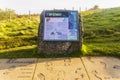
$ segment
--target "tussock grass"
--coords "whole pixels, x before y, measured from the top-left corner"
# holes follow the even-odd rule
[[[115,8],[104,10],[102,10],[99,12],[88,15],[86,15],[83,17],[84,33],[84,44],[88,46],[87,47],[92,51],[87,54],[88,55],[103,55],[116,56],[120,56],[120,45],[119,47],[120,43],[120,8],[118,7],[119,8]],[[82,15],[84,15],[83,13]]]

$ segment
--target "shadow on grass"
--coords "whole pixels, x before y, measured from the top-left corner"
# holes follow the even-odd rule
[[[109,51],[104,51],[97,49],[93,49],[91,53],[90,53],[83,56],[90,56],[95,57],[93,56],[97,57],[95,56],[102,57],[104,56],[105,57],[113,57],[120,58],[120,52],[115,51],[107,52]]]
[[[13,50],[8,51],[10,50],[6,51],[8,50],[1,52],[0,53],[0,58],[57,58],[70,57],[78,57],[82,56],[82,51],[78,50],[79,51],[75,51],[70,54],[48,54],[50,55],[43,53],[37,53],[37,48],[35,47],[31,48],[23,49]]]
[[[107,52],[106,50],[106,52],[98,49],[94,49],[90,52],[85,53],[85,52],[81,50],[75,51],[70,54],[65,53],[67,54],[49,54],[41,53],[37,53],[37,49],[36,46],[27,46],[29,47],[24,46],[26,47],[21,47],[13,49],[6,50],[0,51],[0,58],[60,58],[73,57],[74,59],[74,57],[89,56],[104,56],[109,57],[107,56],[116,57],[120,57],[120,52],[116,51],[113,52],[112,50],[112,52],[110,51]]]

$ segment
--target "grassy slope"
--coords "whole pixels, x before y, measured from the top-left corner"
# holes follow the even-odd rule
[[[103,10],[101,12],[95,13],[88,15],[83,16],[84,32],[85,32],[84,37],[84,43],[87,47],[88,51],[87,55],[105,55],[120,56],[120,8],[115,8],[111,9]]]
[[[13,19],[13,20],[9,22],[10,21],[0,21],[0,50],[12,48],[24,46],[28,46],[36,44],[37,36],[37,32],[39,21],[35,19],[28,20],[30,19],[27,18],[21,18],[17,19]]]
[[[120,56],[120,21],[120,8],[116,8],[112,9],[102,10],[92,11],[82,12],[83,17],[84,31],[84,38],[83,55],[115,55]],[[41,54],[36,54],[36,46],[35,46],[37,43],[37,34],[38,26],[39,22],[37,17],[37,19],[34,18],[31,20],[24,18],[20,18],[22,19],[17,19],[10,22],[4,21],[0,21],[0,50],[0,58],[10,58],[29,57],[47,57],[47,55]],[[59,57],[64,57],[75,56],[79,56],[78,52],[74,52],[77,54],[65,55],[52,55],[48,57],[54,57],[52,56]]]

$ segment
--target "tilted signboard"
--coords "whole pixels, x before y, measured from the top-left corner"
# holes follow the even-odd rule
[[[44,24],[43,28],[44,26],[43,30],[44,34],[43,32],[43,41],[79,41],[79,30],[77,29],[79,29],[78,25],[79,27],[78,22],[78,12],[76,11],[45,11],[44,14]]]

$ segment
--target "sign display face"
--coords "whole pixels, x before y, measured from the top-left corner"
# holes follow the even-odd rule
[[[46,41],[77,41],[79,40],[78,35],[79,37],[78,30],[78,12],[76,11],[45,11],[44,16],[44,31],[43,40]]]

